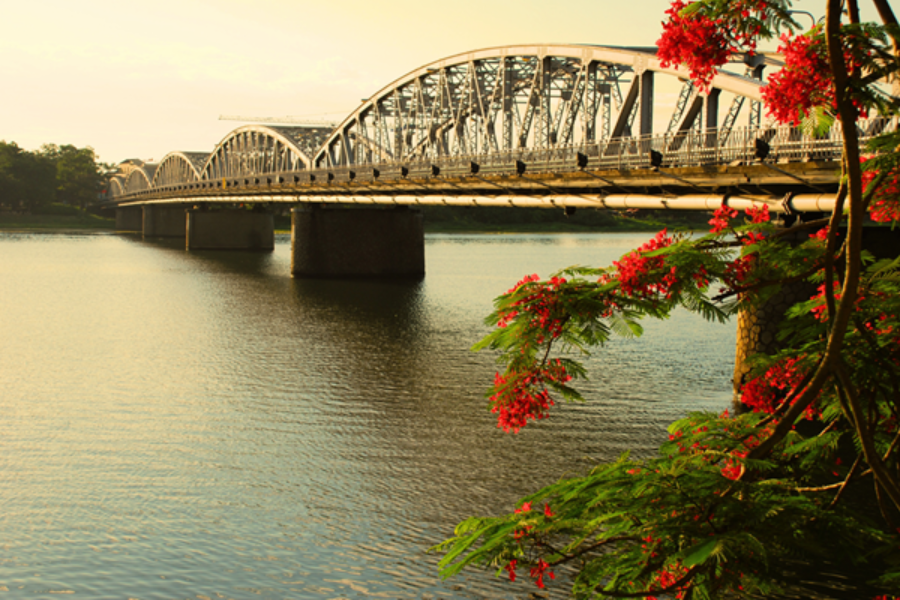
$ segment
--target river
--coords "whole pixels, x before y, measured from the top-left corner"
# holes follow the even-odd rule
[[[616,340],[590,359],[592,380],[582,387],[590,402],[557,407],[550,418],[513,436],[499,430],[483,396],[496,370],[492,354],[467,350],[489,330],[483,323],[495,297],[528,273],[547,274],[573,264],[604,265],[647,239],[651,234],[515,235],[427,235],[425,279],[418,282],[298,280],[289,276],[290,238],[279,235],[274,253],[185,252],[180,246],[116,235],[0,233],[0,599],[71,594],[86,598],[148,599],[261,598],[528,598],[537,589],[525,580],[514,585],[490,572],[474,572],[443,582],[435,570],[439,557],[425,552],[466,516],[512,510],[516,499],[568,473],[579,473],[628,449],[645,456],[664,438],[666,424],[690,410],[721,410],[729,406],[735,334],[733,325],[714,325],[682,311],[666,322],[650,322],[642,339]],[[566,596],[558,585],[550,597]]]

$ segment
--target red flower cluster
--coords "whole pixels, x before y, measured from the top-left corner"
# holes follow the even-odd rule
[[[639,296],[645,298],[650,298],[661,296],[670,299],[674,287],[678,282],[675,267],[665,268],[665,256],[647,257],[646,253],[670,246],[674,241],[667,233],[665,228],[652,239],[637,249],[624,256],[621,261],[614,261],[613,265],[617,268],[616,278],[619,283],[621,292],[628,296]]]
[[[673,586],[687,573],[688,569],[679,563],[671,565],[668,565],[662,570],[655,574],[656,584],[662,589],[667,589]],[[674,597],[679,600],[685,598],[686,590],[680,590],[676,592]],[[646,600],[657,600],[656,596],[648,596]]]
[[[827,240],[828,232],[829,232],[828,228],[823,228],[808,236],[812,239],[814,238],[824,242]]]
[[[550,579],[555,579],[555,574],[551,571],[549,571],[549,564],[542,559],[539,559],[537,565],[530,570],[530,575],[535,582],[538,588],[545,588],[544,579],[545,574],[549,576]]]
[[[704,9],[684,11],[694,3],[681,0],[675,0],[666,12],[668,19],[663,24],[663,34],[657,42],[660,66],[686,65],[692,78],[703,91],[707,91],[718,67],[727,63],[731,56],[743,47],[752,52],[756,49],[755,37],[759,32],[759,26],[750,24],[749,17],[765,20],[767,5],[766,0],[742,0],[736,3],[737,13],[718,15],[707,14]]]
[[[548,382],[563,384],[572,379],[559,359],[555,359],[530,371],[518,373],[510,373],[508,379],[499,373],[495,375],[494,388],[497,392],[491,396],[492,412],[498,413],[498,426],[507,432],[512,431],[516,433],[527,424],[528,419],[537,420],[545,418],[549,409],[554,403],[550,397],[547,387]]]
[[[753,254],[748,254],[737,259],[727,264],[725,268],[724,279],[725,284],[733,289],[740,287],[747,281],[749,275],[753,269],[756,256]]]
[[[800,363],[801,357],[792,357],[781,360],[771,367],[761,376],[755,378],[744,384],[741,390],[741,402],[755,412],[762,412],[768,414],[773,414],[779,405],[789,394],[794,393],[808,372]],[[818,415],[813,402],[804,413],[807,419],[811,420]]]
[[[812,35],[799,35],[795,37],[785,34],[781,36],[782,43],[777,50],[784,54],[784,68],[770,76],[768,84],[760,90],[769,115],[782,124],[797,125],[816,106],[836,108],[835,92],[824,37],[815,31]],[[844,61],[850,71],[860,71],[868,52],[851,35],[845,35]],[[866,111],[858,101],[852,100],[864,117]]]
[[[710,231],[715,234],[720,233],[728,227],[730,219],[734,218],[738,215],[738,211],[723,204],[715,211],[713,217],[709,222],[712,227]]]
[[[821,38],[801,35],[792,38],[789,34],[783,34],[778,52],[784,53],[785,64],[784,68],[770,76],[768,84],[760,90],[767,107],[769,115],[774,117],[779,123],[796,125],[817,105],[834,106],[834,92],[825,44]]]
[[[733,480],[737,480],[744,473],[744,466],[740,463],[730,458],[725,460],[724,465],[721,469],[721,474],[728,479]],[[743,458],[747,456],[748,452],[744,451],[735,451],[731,454]]]
[[[516,579],[516,571],[515,571],[517,563],[517,559],[512,559],[505,567],[509,575],[510,581],[514,582]]]
[[[897,169],[893,169],[882,180],[880,184],[873,194],[869,204],[868,210],[873,221],[882,222],[900,221],[900,173]],[[872,170],[864,170],[862,174],[863,191],[865,192],[877,176],[879,172]],[[860,159],[864,163],[870,157]]]
[[[764,205],[761,207],[750,207],[745,211],[747,215],[751,220],[752,223],[757,224],[767,222],[769,222],[771,218],[768,205]]]
[[[528,284],[528,294],[513,303],[513,308],[500,313],[498,317],[498,327],[505,328],[516,317],[523,313],[529,314],[531,318],[528,327],[533,328],[537,327],[553,338],[557,337],[562,332],[562,321],[556,315],[558,311],[558,298],[557,293],[560,287],[566,283],[566,279],[553,276],[546,284],[530,285],[539,281],[539,277],[535,274],[525,277],[506,293],[509,294]],[[543,335],[537,341],[543,343]]]

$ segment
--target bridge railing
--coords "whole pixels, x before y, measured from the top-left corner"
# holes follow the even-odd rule
[[[718,129],[696,130],[639,137],[625,137],[595,143],[543,148],[524,148],[485,154],[441,156],[413,161],[393,161],[302,171],[248,174],[226,182],[201,181],[147,190],[132,195],[135,199],[156,194],[178,192],[190,195],[192,190],[273,190],[311,182],[337,184],[371,182],[379,178],[384,180],[414,179],[419,181],[437,177],[455,176],[518,175],[575,172],[581,170],[621,170],[751,164],[761,159],[777,163],[838,160],[842,152],[841,123],[837,123],[821,136],[805,136],[800,129],[787,126],[763,128],[734,128],[726,134]],[[861,142],[898,127],[898,120],[877,117],[860,121],[858,125]]]
[[[842,152],[841,124],[837,122],[822,136],[806,136],[800,129],[788,126],[761,128],[734,128],[723,141],[719,129],[713,129],[614,139],[604,142],[545,148],[523,148],[484,154],[437,157],[405,164],[411,176],[426,173],[433,165],[438,167],[442,175],[471,175],[473,162],[477,166],[478,174],[513,174],[524,165],[525,173],[577,171],[582,168],[627,170],[657,167],[671,168],[719,165],[749,164],[761,159],[776,163],[838,160]],[[859,122],[860,141],[865,141],[880,133],[897,127],[897,119],[873,118]],[[381,162],[370,166],[388,172],[402,162]],[[336,176],[359,167],[325,168]]]

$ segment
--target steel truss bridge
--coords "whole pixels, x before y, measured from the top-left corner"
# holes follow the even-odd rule
[[[797,128],[766,126],[762,119],[760,88],[766,66],[780,67],[778,56],[745,56],[716,75],[709,90],[698,90],[681,69],[661,67],[654,48],[631,48],[584,45],[537,45],[498,47],[460,54],[424,65],[377,91],[336,127],[246,125],[233,130],[210,152],[171,152],[155,165],[137,160],[124,161],[110,183],[106,205],[120,207],[165,204],[201,205],[247,203],[279,204],[318,203],[417,205],[430,204],[558,207],[715,209],[724,202],[737,208],[764,203],[777,212],[829,211],[838,182],[841,153],[840,124],[823,136],[806,136]],[[863,139],[896,125],[896,121],[875,118],[860,124]]]

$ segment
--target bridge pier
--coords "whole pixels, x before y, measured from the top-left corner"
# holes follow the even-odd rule
[[[143,209],[142,226],[142,233],[144,237],[160,237],[181,238],[185,237],[186,226],[185,207],[179,206],[144,205]]]
[[[191,250],[251,250],[270,251],[274,250],[274,220],[272,212],[253,212],[241,209],[215,210],[210,211],[192,209],[187,211],[186,226],[186,249]]]
[[[423,218],[420,211],[404,207],[386,209],[374,208],[326,208],[314,205],[292,210],[292,237],[291,272],[293,276],[334,278],[351,277],[422,277],[425,271]]]
[[[115,212],[116,226],[116,231],[122,231],[141,232],[143,228],[143,211],[141,206],[135,207],[124,207],[116,208]]]

